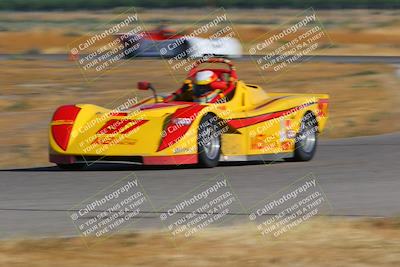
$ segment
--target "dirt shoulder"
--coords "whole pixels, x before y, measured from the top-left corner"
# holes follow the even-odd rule
[[[0,265],[12,267],[21,266],[43,267],[50,266],[146,266],[261,266],[316,266],[332,267],[341,266],[353,267],[364,266],[400,266],[400,225],[398,219],[318,219],[301,225],[278,237],[272,239],[261,237],[253,225],[223,228],[207,229],[193,237],[172,239],[171,234],[163,232],[119,234],[111,237],[90,247],[86,247],[81,237],[65,238],[49,238],[37,240],[12,240],[0,242]]]

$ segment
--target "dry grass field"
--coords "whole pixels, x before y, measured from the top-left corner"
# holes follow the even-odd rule
[[[112,10],[103,11],[53,12],[0,12],[0,53],[64,53],[68,51],[68,44],[86,34],[98,32],[113,25],[110,21],[125,18],[124,12],[131,9],[125,7]],[[368,55],[400,55],[400,27],[399,10],[316,10],[317,20],[323,24],[326,33],[330,36],[332,44],[324,49],[315,51],[316,54]],[[254,40],[267,33],[281,28],[304,11],[283,9],[274,10],[262,9],[246,10],[234,9],[220,10],[216,14],[226,14],[246,51],[249,46]],[[156,10],[138,9],[139,19],[146,29],[151,29],[161,23],[167,24],[180,31],[193,28],[197,21],[213,19],[213,9],[190,9]]]
[[[116,235],[91,247],[86,247],[80,237],[66,238],[51,238],[32,240],[12,240],[0,242],[0,266],[14,267],[35,266],[43,267],[52,266],[68,267],[73,266],[87,267],[116,266],[172,266],[176,267],[197,266],[250,266],[276,266],[283,267],[287,266],[332,267],[342,266],[351,267],[396,267],[400,265],[400,225],[398,219],[319,219],[302,224],[276,239],[262,238],[252,225],[223,228],[206,229],[195,236],[190,238],[177,238],[174,243],[169,233],[161,232],[150,232]]]

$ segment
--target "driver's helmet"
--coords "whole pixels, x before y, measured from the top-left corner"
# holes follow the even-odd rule
[[[218,77],[216,73],[210,70],[203,70],[205,71],[200,71],[196,73],[196,75],[194,79],[193,88],[193,93],[194,101],[203,103],[207,102],[216,96],[219,92],[214,92],[213,87],[210,85],[214,82],[217,81]]]

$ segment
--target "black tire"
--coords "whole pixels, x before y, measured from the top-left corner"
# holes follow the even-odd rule
[[[65,170],[73,171],[80,170],[84,169],[86,164],[82,163],[77,163],[73,164],[57,164],[57,165],[60,169]]]
[[[317,136],[318,128],[316,117],[310,112],[306,113],[301,122],[300,129],[296,136],[295,142],[295,146],[294,157],[291,159],[294,161],[307,161],[311,160],[314,156],[316,151],[318,135]]]
[[[198,131],[198,161],[200,166],[210,168],[217,166],[218,164],[221,153],[221,137],[220,128],[218,125],[218,119],[215,115],[207,114],[201,119]]]

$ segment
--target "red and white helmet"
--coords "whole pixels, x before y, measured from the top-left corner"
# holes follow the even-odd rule
[[[195,78],[194,83],[198,85],[207,85],[217,80],[218,77],[217,74],[210,70],[206,70],[197,72]]]
[[[196,102],[205,103],[209,101],[215,97],[219,94],[220,90],[215,90],[213,83],[217,82],[218,78],[218,75],[214,72],[210,70],[204,70],[196,73],[194,80],[193,93],[194,101]]]

